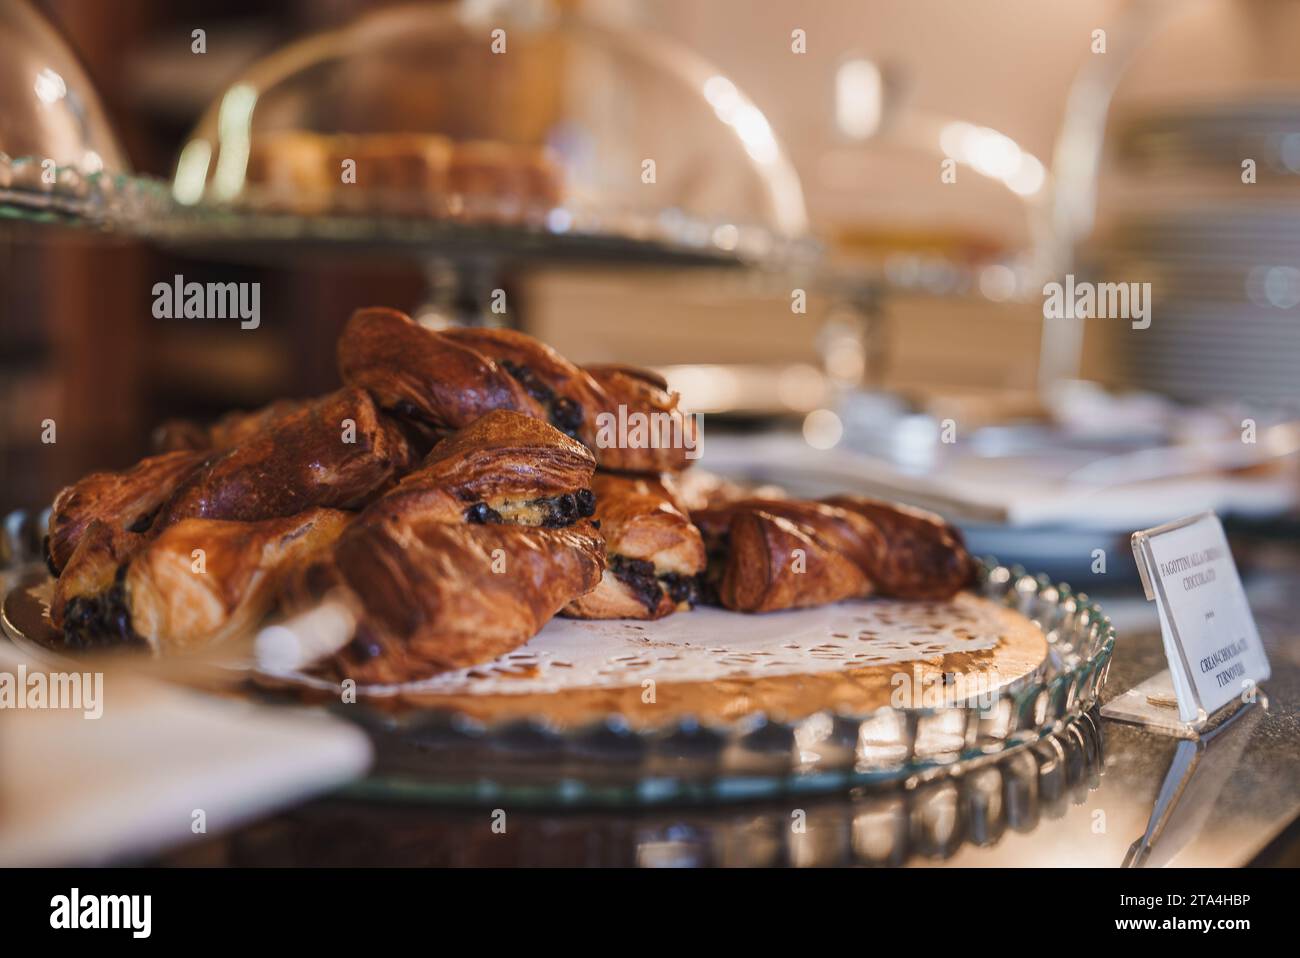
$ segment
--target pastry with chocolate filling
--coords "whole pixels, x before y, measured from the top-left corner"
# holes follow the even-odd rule
[[[841,495],[822,500],[827,504],[861,516],[872,522],[884,537],[886,546],[880,563],[872,569],[872,576],[882,593],[891,597],[907,599],[946,599],[973,582],[976,570],[974,561],[967,551],[960,531],[934,513],[881,500],[855,496]]]
[[[200,518],[251,521],[296,514],[316,506],[355,510],[365,505],[411,467],[413,449],[398,424],[380,412],[363,389],[345,388],[314,401],[274,422],[229,449],[211,455],[200,468],[180,483],[161,509],[154,524],[160,530],[186,518]]]
[[[313,401],[279,404],[217,424],[204,440],[210,448],[180,449],[147,458],[126,471],[95,473],[60,491],[52,508],[46,551],[51,574],[61,575],[91,522],[98,520],[114,530],[115,549],[126,551],[182,518],[201,518],[252,521],[295,514],[314,507],[359,508],[392,483],[411,466],[415,452],[398,423],[380,413],[364,390],[344,389]]]
[[[355,311],[341,334],[337,348],[339,370],[344,383],[366,389],[381,408],[411,424],[428,437],[436,438],[465,427],[492,410],[507,409],[547,421],[547,412],[506,369],[474,349],[421,326],[399,311],[375,307]]]
[[[339,370],[345,383],[367,389],[382,408],[433,437],[462,428],[493,409],[511,410],[546,421],[591,449],[602,469],[650,474],[684,469],[697,442],[694,419],[677,408],[677,395],[667,391],[653,374],[621,367],[600,367],[587,371],[572,364],[549,347],[526,334],[508,330],[466,329],[435,331],[420,326],[403,314],[392,309],[370,308],[354,312],[338,343]]]
[[[658,619],[673,612],[689,610],[696,598],[698,576],[705,567],[705,548],[699,532],[663,483],[655,479],[598,472],[591,482],[596,498],[595,518],[606,543],[607,565],[598,588],[569,604],[563,614],[575,618],[598,619]]]
[[[748,499],[693,513],[692,518],[703,535],[710,560],[702,587],[704,598],[734,611],[764,612],[821,605],[852,598],[864,598],[875,591],[871,570],[879,564],[886,543],[873,523],[855,514],[819,503],[779,499]]]
[[[189,651],[249,633],[273,606],[286,575],[335,542],[352,516],[332,509],[314,509],[293,516],[248,523],[206,519],[184,519],[150,540],[124,549],[121,535],[103,523],[93,523],[56,586],[50,617],[70,647],[79,648],[138,644],[157,654]]]
[[[320,666],[325,673],[369,683],[408,681],[492,659],[523,644],[566,604],[597,587],[604,565],[604,542],[589,518],[595,506],[589,483],[596,463],[588,449],[541,421],[515,412],[495,411],[434,447],[422,466],[364,511],[326,557],[299,571],[288,586],[282,608],[293,614],[325,602],[342,603],[356,624],[350,641]]]
[[[975,568],[958,535],[935,515],[875,500],[840,497],[823,502],[776,499],[747,499],[691,514],[705,538],[710,558],[703,591],[713,601],[736,611],[762,612],[819,605],[874,594],[897,598],[948,599],[971,581]]]
[[[144,532],[152,523],[157,512],[181,484],[200,468],[205,458],[205,453],[181,450],[148,457],[129,469],[116,472],[96,472],[61,490],[54,499],[45,547],[47,564],[53,576],[61,574],[89,526],[97,521],[119,532]]]
[[[668,472],[676,473],[687,468],[697,456],[700,438],[695,417],[679,409],[679,395],[669,390],[664,379],[652,371],[621,365],[587,366],[587,370],[604,392],[607,400],[596,416],[596,446],[601,467],[616,471],[649,474]]]

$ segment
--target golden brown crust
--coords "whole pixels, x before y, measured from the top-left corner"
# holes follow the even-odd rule
[[[947,598],[972,582],[975,571],[975,563],[965,548],[960,532],[933,513],[880,500],[851,496],[835,496],[825,502],[867,519],[879,529],[886,543],[880,562],[870,572],[883,593],[892,597],[919,599]]]
[[[719,601],[729,610],[748,612],[764,612],[820,605],[870,594],[871,582],[849,556],[836,549],[818,533],[837,521],[810,511],[817,521],[792,518],[793,509],[780,516],[757,506],[733,509],[727,528],[726,561],[716,588]],[[705,526],[712,526],[711,517],[704,516]]]
[[[663,484],[654,479],[597,472],[591,479],[591,487],[596,496],[596,517],[610,553],[652,562],[656,571],[693,575],[703,570],[705,562],[704,546],[700,534]]]
[[[612,567],[607,568],[597,589],[567,605],[565,615],[578,618],[599,619],[619,618],[656,619],[689,607],[689,598],[674,598],[665,583],[651,581],[655,576],[672,575],[687,581],[703,571],[705,564],[704,542],[698,532],[660,480],[598,472],[591,481],[596,498],[596,516]],[[636,578],[623,571],[635,563],[646,563]],[[684,596],[694,590],[684,581]],[[632,585],[640,579],[639,588]]]
[[[544,420],[546,411],[528,396],[520,384],[494,361],[469,347],[418,325],[403,313],[390,309],[375,307],[355,311],[338,341],[338,363],[344,383],[368,390],[380,407],[403,418],[434,437],[466,426],[495,409],[515,410]]]
[[[168,499],[179,485],[196,471],[205,460],[202,452],[176,451],[146,458],[131,468],[120,472],[97,472],[60,491],[53,504],[49,528],[49,554],[52,571],[63,571],[89,525],[96,520],[120,531],[152,518],[152,514]]]
[[[538,386],[575,404],[582,414],[574,431],[576,438],[590,449],[595,445],[596,433],[591,411],[605,408],[607,400],[601,388],[589,374],[563,357],[550,346],[524,333],[507,329],[463,328],[445,330],[440,335],[467,346],[498,363],[518,379],[527,392],[531,383],[538,394],[532,397],[546,408],[549,397]]]
[[[622,374],[635,379],[639,379],[656,388],[665,392],[669,392],[669,385],[665,377],[652,370],[630,364],[612,363],[590,364],[585,367],[586,372],[594,376],[608,378],[615,374]]]
[[[587,448],[540,420],[513,412],[498,410],[489,413],[458,433],[437,444],[427,457],[420,469],[406,477],[398,488],[419,485],[437,486],[468,502],[518,495],[552,496],[590,487],[596,460]]]
[[[722,605],[735,610],[755,612],[814,605],[877,593],[899,598],[947,599],[972,580],[974,566],[956,531],[931,514],[875,500],[837,496],[821,503],[784,499],[746,499],[691,514],[707,540],[712,561],[709,576]]]
[[[293,516],[249,523],[204,519],[185,519],[170,527],[131,559],[125,578],[125,592],[133,630],[156,652],[170,653],[187,651],[247,633],[268,613],[287,573],[334,543],[353,516],[333,509],[315,509]]]
[[[685,468],[697,440],[694,420],[677,409],[677,396],[662,389],[653,378],[621,367],[599,367],[587,373],[532,337],[510,330],[457,329],[438,332],[421,327],[403,314],[392,309],[372,308],[356,311],[339,339],[339,367],[344,382],[368,389],[379,405],[433,437],[464,427],[493,409],[513,410],[551,423],[591,448],[602,468],[625,472],[654,473]],[[626,441],[632,430],[618,428],[619,421],[635,423],[641,416],[653,426],[655,435],[639,444]]]
[[[818,605],[871,594],[874,585],[869,571],[880,564],[885,542],[873,525],[860,516],[819,503],[780,499],[745,499],[713,509],[696,511],[692,516],[704,535],[714,561],[709,574],[721,605],[737,611],[762,612]]]
[[[419,680],[441,671],[488,661],[523,644],[568,602],[598,585],[603,566],[604,544],[588,520],[564,529],[458,524],[418,517],[383,517],[376,521],[358,521],[335,547],[332,568],[311,570],[299,580],[297,602],[336,592],[333,586],[344,586],[361,622],[354,640],[324,666],[328,673],[370,684]]]
[[[644,473],[678,472],[688,467],[693,460],[687,457],[698,448],[699,438],[695,419],[678,408],[678,395],[661,388],[652,377],[640,372],[630,372],[627,367],[601,366],[589,369],[591,376],[605,392],[607,402],[598,414],[603,418],[597,422],[597,457],[602,468],[623,472]],[[620,416],[633,423],[638,415],[653,424],[655,438],[649,444],[610,442],[608,429],[601,429],[602,423],[617,422]]]
[[[592,524],[571,512],[546,518],[564,528],[542,528],[527,515],[465,509],[469,502],[495,508],[503,502],[564,499],[572,510],[579,491],[588,490],[595,462],[587,449],[540,420],[504,410],[493,412],[436,446],[423,466],[374,503],[355,521],[328,558],[300,571],[287,588],[283,607],[292,612],[331,597],[352,607],[358,624],[353,641],[324,667],[333,674],[368,682],[407,681],[492,658],[528,641],[564,604],[596,587],[604,565],[604,543]]]
[[[119,567],[146,542],[145,536],[128,532],[100,520],[92,520],[80,537],[76,548],[55,583],[50,608],[51,623],[61,631],[65,625],[65,613],[72,600],[82,597],[92,597],[105,592],[113,586]]]
[[[355,509],[365,505],[409,467],[413,450],[396,424],[379,413],[365,391],[353,388],[331,393],[261,430],[234,448],[214,455],[179,487],[161,511],[154,525],[160,530],[186,518],[200,518],[251,521],[291,515],[316,507]]]

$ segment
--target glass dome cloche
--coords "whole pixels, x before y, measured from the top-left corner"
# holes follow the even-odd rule
[[[681,47],[640,31],[609,26],[536,2],[480,2],[385,8],[340,29],[298,41],[251,67],[227,87],[202,118],[179,154],[172,186],[173,199],[202,227],[225,223],[233,240],[249,233],[301,239],[409,242],[449,256],[472,249],[476,238],[495,244],[514,242],[540,255],[567,250],[653,255],[653,251],[757,260],[804,241],[808,223],[799,179],[763,113],[719,71]]]
[[[140,186],[131,176],[131,170],[90,80],[59,33],[25,0],[0,0],[0,218],[41,221],[104,221],[114,218],[118,205],[127,201]]]

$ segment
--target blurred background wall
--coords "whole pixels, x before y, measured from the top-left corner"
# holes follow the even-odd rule
[[[307,264],[257,268],[183,258],[129,243],[31,231],[0,235],[0,443],[0,508],[41,505],[63,483],[91,468],[126,465],[143,453],[151,426],[166,415],[210,416],[228,408],[327,389],[333,384],[333,337],[354,306],[377,302],[412,310],[423,296],[424,278],[403,263],[323,268]],[[892,110],[922,110],[994,128],[1050,163],[1072,79],[1090,58],[1093,30],[1114,30],[1123,4],[1115,0],[1044,3],[1039,0],[824,0],[812,5],[756,0],[572,0],[566,5],[673,36],[720,66],[764,109],[801,173],[815,228],[827,237],[861,236],[980,249],[1017,249],[1028,241],[1026,208],[1015,196],[977,180],[959,193],[937,189],[936,156],[883,152],[845,139],[833,116],[836,71],[848,56],[867,57],[881,67]],[[137,169],[168,178],[180,143],[200,112],[246,64],[292,38],[348,19],[379,4],[350,0],[299,0],[277,4],[237,0],[40,0],[39,5],[68,36],[95,81]],[[650,363],[816,359],[815,325],[791,316],[787,290],[654,276],[571,271],[515,279],[529,327],[577,359],[630,359]],[[891,300],[883,316],[886,359],[872,372],[881,384],[908,388],[1034,389],[1042,324],[1041,305],[901,296]],[[1300,4],[1261,2],[1211,5],[1184,25],[1178,39],[1134,64],[1132,88],[1159,96],[1186,87],[1228,91],[1262,62],[1295,62],[1285,52]],[[229,328],[159,323],[150,317],[151,286],[177,273],[193,280],[261,281],[263,325],[254,335],[231,335]],[[1105,380],[1111,365],[1104,335],[1089,341],[1087,371]],[[58,452],[38,448],[39,423],[49,416],[59,423]],[[190,53],[190,30],[206,29],[208,54]],[[1226,44],[1232,52],[1207,72],[1204,52]],[[806,31],[807,54],[791,56],[793,29]]]

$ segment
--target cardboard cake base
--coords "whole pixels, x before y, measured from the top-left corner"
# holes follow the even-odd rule
[[[1045,663],[1048,641],[1040,628],[1020,613],[987,599],[964,592],[948,602],[855,601],[814,609],[751,616],[705,607],[654,622],[553,620],[531,642],[494,662],[403,685],[358,687],[358,699],[383,708],[450,710],[490,723],[522,718],[542,718],[567,728],[618,714],[638,728],[670,724],[690,715],[701,722],[728,722],[756,712],[791,721],[826,709],[861,715],[889,705],[906,708],[959,703],[977,695],[994,693],[1034,673]],[[328,694],[342,691],[333,683],[301,672],[264,676],[272,684],[288,683]]]

